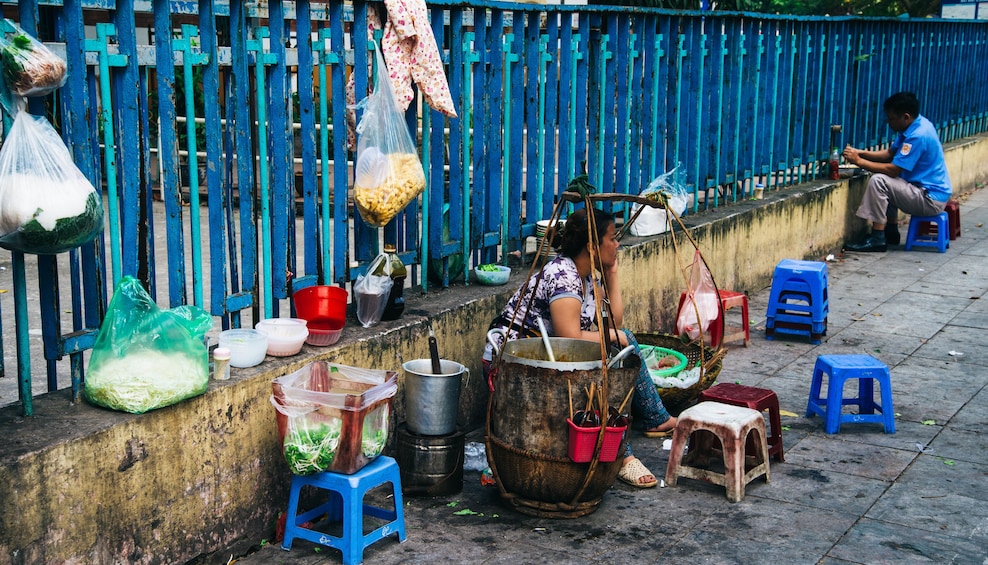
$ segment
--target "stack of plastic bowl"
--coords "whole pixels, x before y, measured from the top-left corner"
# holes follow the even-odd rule
[[[272,356],[281,357],[290,356],[299,353],[308,335],[307,323],[305,319],[293,318],[273,318],[261,320],[256,324],[255,329],[267,335],[267,354]]]
[[[549,227],[553,225],[553,222],[550,220],[539,220],[536,224],[536,237],[540,239],[544,237],[548,231]],[[565,220],[559,220],[558,223],[557,229],[562,228],[565,224]]]
[[[253,367],[263,361],[268,345],[268,338],[266,334],[260,331],[252,329],[232,329],[219,332],[219,347],[226,348],[230,350],[230,365],[239,368]]]
[[[298,290],[293,295],[297,315],[308,322],[309,333],[305,343],[316,346],[327,346],[335,344],[340,338],[345,323],[348,294],[346,290],[337,286],[319,285]]]

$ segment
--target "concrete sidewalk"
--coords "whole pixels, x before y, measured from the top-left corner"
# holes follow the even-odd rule
[[[637,490],[619,482],[605,495],[598,511],[572,521],[525,517],[501,504],[496,487],[481,487],[477,472],[466,472],[462,494],[436,498],[404,498],[408,541],[399,545],[394,537],[374,543],[363,554],[366,563],[961,563],[988,563],[988,437],[981,430],[988,417],[988,357],[984,334],[988,324],[988,302],[981,302],[988,291],[988,189],[961,196],[962,234],[943,255],[929,248],[904,252],[900,245],[883,254],[848,254],[829,263],[829,327],[822,344],[814,347],[804,338],[764,339],[764,324],[769,288],[751,291],[752,342],[749,348],[731,345],[718,380],[773,389],[790,415],[782,418],[786,462],[772,462],[770,484],[758,478],[748,486],[743,502],[729,504],[722,488],[682,478],[676,487]],[[844,425],[838,434],[826,435],[820,418],[804,418],[813,366],[818,354],[871,354],[891,367],[897,433],[888,436],[875,424]],[[242,565],[341,563],[339,551],[296,540],[290,553],[270,542],[247,556],[232,555]],[[658,477],[664,476],[668,455],[661,440],[633,436],[634,451]]]

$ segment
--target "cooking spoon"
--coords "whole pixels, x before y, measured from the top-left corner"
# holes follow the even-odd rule
[[[548,355],[549,361],[554,363],[556,362],[552,348],[549,339],[548,332],[544,323],[541,317],[538,317],[537,320],[541,334],[542,339],[547,351]]]

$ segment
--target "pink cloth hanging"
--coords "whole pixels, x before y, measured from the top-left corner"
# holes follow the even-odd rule
[[[388,22],[384,25],[381,47],[396,96],[396,101],[402,110],[406,110],[414,97],[411,83],[415,82],[428,105],[452,119],[457,116],[424,0],[384,0],[388,13]],[[367,23],[368,39],[373,40],[374,32],[382,29],[381,18],[372,5],[368,8]],[[347,97],[351,104],[356,101],[352,73],[347,83]]]

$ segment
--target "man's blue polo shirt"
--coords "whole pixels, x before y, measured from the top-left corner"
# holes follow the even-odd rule
[[[935,128],[929,120],[920,114],[905,132],[899,134],[890,149],[895,153],[892,163],[902,169],[900,177],[911,184],[924,188],[932,199],[942,202],[947,202],[952,192],[952,188],[945,162],[943,149]]]

